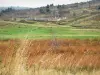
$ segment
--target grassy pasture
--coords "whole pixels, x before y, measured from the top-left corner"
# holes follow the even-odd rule
[[[5,38],[3,39],[10,38],[25,38],[27,36],[28,39],[33,39],[31,38],[35,39],[52,38],[53,34],[56,38],[73,38],[84,39],[99,38],[100,36],[100,30],[98,29],[79,29],[78,27],[78,29],[74,27],[72,27],[68,25],[62,26],[56,25],[52,26],[54,25],[51,23],[43,23],[27,24],[23,23],[11,22],[0,21],[0,38]]]

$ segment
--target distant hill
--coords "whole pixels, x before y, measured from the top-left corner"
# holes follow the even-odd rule
[[[20,7],[9,7],[15,10],[7,12],[2,12],[3,9],[4,11],[7,10],[8,7],[0,7],[0,12],[1,10],[0,17],[2,19],[10,19],[14,18],[18,19],[16,18],[20,19],[24,19],[39,18],[61,18],[66,17],[66,19],[69,18],[67,19],[80,16],[92,13],[98,13],[99,8],[98,10],[99,7],[100,9],[100,0],[92,0],[92,1],[77,3],[70,4],[66,5],[59,5],[55,6],[52,4],[42,7],[38,8],[34,8]]]
[[[26,7],[22,7],[16,6],[18,7],[14,7],[10,6],[12,7],[0,7],[0,11],[4,10],[8,8],[12,8],[16,10],[28,9],[30,8]]]

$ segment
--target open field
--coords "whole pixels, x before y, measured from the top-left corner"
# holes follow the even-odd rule
[[[59,25],[58,23],[46,22],[42,22],[26,23],[16,22],[4,21],[0,21],[0,74],[3,75],[99,75],[100,73],[100,29],[95,27],[99,26],[99,21],[89,20],[85,21],[79,21],[78,19],[78,22],[74,21],[69,23],[65,23],[64,25]],[[86,27],[89,25],[93,24],[91,23],[95,23],[94,27],[85,28]],[[84,26],[84,28],[83,27],[81,26]]]
[[[81,0],[77,1],[73,0],[69,1],[71,4],[66,5],[68,1],[61,0],[50,1],[55,4],[49,4],[50,0],[43,2],[42,0],[38,1],[33,0],[32,2],[25,0],[23,1],[25,2],[16,0],[16,2],[10,1],[11,2],[3,1],[1,0],[1,4],[0,7],[4,2],[4,6],[15,5],[10,7],[1,7],[0,8],[0,75],[100,75],[100,0],[84,0],[82,3]],[[41,6],[46,4],[47,2],[47,6]],[[24,7],[28,5],[28,8]],[[19,6],[15,7],[17,5]],[[12,3],[17,3],[15,4]],[[64,4],[62,5],[59,4]],[[37,6],[36,8],[34,7]]]
[[[47,39],[45,38],[49,39],[53,37],[53,35],[57,38],[75,38],[82,39],[86,39],[90,38],[88,39],[95,38],[100,38],[100,30],[98,29],[80,29],[76,27],[72,27],[69,25],[65,25],[63,26],[51,23],[39,23],[37,22],[33,24],[20,23],[14,22],[10,22],[0,21],[0,38],[3,39],[1,38],[6,39],[17,38],[21,39],[19,38],[25,38],[26,34],[27,36],[27,38],[30,39]]]
[[[17,67],[21,64],[22,68],[23,66],[21,63],[27,64],[25,66],[24,64],[24,69],[30,70],[28,71],[34,70],[34,66],[35,67],[35,71],[38,72],[38,71],[41,72],[41,70],[47,70],[47,74],[49,69],[52,72],[57,72],[59,74],[60,71],[62,74],[62,75],[66,75],[66,71],[67,72],[71,71],[72,72],[78,73],[78,70],[80,73],[84,72],[88,75],[89,75],[88,72],[90,72],[91,74],[92,75],[96,75],[91,72],[95,71],[95,72],[99,73],[100,63],[100,40],[73,40],[63,39],[65,40],[56,39],[57,43],[55,46],[52,41],[53,40],[26,40],[24,41],[20,40],[10,40],[0,41],[0,54],[1,60],[0,58],[1,64],[0,63],[1,73],[4,72],[3,69],[7,69],[8,71],[8,73],[13,71],[14,67],[16,67],[15,69],[21,70],[17,68]],[[21,60],[22,58],[23,60],[23,61]],[[63,74],[64,72],[65,74]],[[39,74],[35,74],[37,75]],[[52,75],[51,73],[50,75]],[[68,73],[67,75],[69,75]],[[22,55],[19,55],[20,54]],[[97,74],[98,75],[100,74]]]
[[[54,45],[53,40],[49,40],[49,39],[47,40],[8,40],[0,41],[0,63],[1,61],[0,68],[0,74],[5,75],[12,75],[16,74],[18,75],[18,73],[22,75],[32,75],[32,74],[37,75],[44,75],[48,74],[49,75],[74,75],[72,74],[81,75],[79,74],[86,75],[99,75],[100,71],[100,40],[74,40],[62,39],[64,40],[59,39],[55,39],[55,41],[58,43]],[[25,72],[26,72],[28,73],[25,74]],[[14,70],[14,74],[13,73]],[[23,73],[24,71],[24,74]]]

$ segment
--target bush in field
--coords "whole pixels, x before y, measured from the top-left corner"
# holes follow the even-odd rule
[[[19,22],[23,23],[34,24],[36,22],[32,21],[20,20]]]
[[[100,11],[100,6],[98,8]]]
[[[64,21],[60,21],[56,23],[59,25],[65,25],[67,23]]]
[[[20,20],[19,22],[23,23],[27,22],[25,20]]]

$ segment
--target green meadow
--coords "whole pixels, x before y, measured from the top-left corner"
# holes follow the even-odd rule
[[[22,39],[20,38],[24,39],[22,38],[35,39],[49,39],[54,37],[59,38],[64,38],[75,39],[73,38],[78,39],[89,39],[96,38],[100,38],[100,30],[98,29],[80,29],[76,27],[73,27],[69,25],[61,25],[50,23],[44,23],[46,22],[42,23],[38,22],[32,24],[24,23],[14,22],[0,21],[0,38],[5,39],[17,39],[15,38]]]

